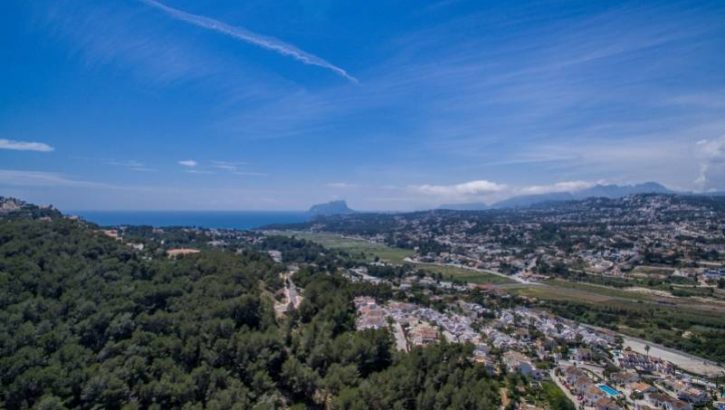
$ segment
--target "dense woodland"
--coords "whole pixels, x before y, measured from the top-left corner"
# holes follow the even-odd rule
[[[0,408],[15,409],[109,408],[259,409],[287,407],[302,408],[494,409],[500,406],[499,387],[512,381],[492,378],[469,360],[471,346],[443,344],[402,354],[393,351],[388,331],[355,332],[352,298],[360,293],[389,297],[389,288],[349,283],[334,273],[335,264],[343,263],[342,256],[322,251],[308,242],[279,237],[257,247],[285,248],[286,258],[306,263],[296,277],[306,296],[301,307],[283,319],[276,320],[272,306],[273,293],[282,286],[278,275],[285,267],[252,247],[241,252],[207,249],[200,253],[172,260],[153,250],[141,252],[103,234],[98,227],[52,213],[26,214],[0,218]]]

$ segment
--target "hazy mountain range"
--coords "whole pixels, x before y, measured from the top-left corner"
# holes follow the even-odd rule
[[[659,183],[653,182],[647,182],[645,183],[630,185],[617,185],[613,184],[603,185],[599,184],[589,188],[581,190],[568,192],[559,192],[542,194],[517,196],[500,201],[489,205],[481,202],[471,203],[447,204],[441,205],[439,209],[458,210],[478,210],[508,208],[517,208],[526,207],[545,202],[556,202],[574,200],[578,200],[595,197],[618,198],[634,194],[649,193],[675,193]]]

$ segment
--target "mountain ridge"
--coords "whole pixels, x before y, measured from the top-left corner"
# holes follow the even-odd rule
[[[543,194],[521,195],[502,200],[489,205],[484,203],[478,202],[455,204],[448,204],[442,205],[437,209],[460,210],[478,210],[527,207],[541,203],[548,202],[558,202],[574,200],[579,200],[596,197],[617,198],[635,194],[648,193],[657,193],[661,194],[676,193],[659,183],[650,181],[642,183],[626,185],[608,184],[598,184],[588,188],[576,191],[559,192],[555,192]]]

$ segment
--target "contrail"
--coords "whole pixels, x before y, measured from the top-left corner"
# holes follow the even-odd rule
[[[155,0],[139,0],[147,5],[159,9],[173,18],[207,29],[212,30],[242,41],[256,45],[263,48],[271,50],[283,55],[291,57],[305,64],[314,65],[328,69],[354,83],[358,83],[357,79],[349,74],[343,69],[332,64],[321,58],[306,52],[292,45],[273,38],[257,34],[239,27],[231,26],[227,24],[207,17],[196,15],[170,7]]]

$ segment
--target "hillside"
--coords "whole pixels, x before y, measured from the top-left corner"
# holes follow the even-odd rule
[[[493,408],[498,406],[498,382],[467,360],[471,349],[463,345],[444,345],[393,357],[390,334],[383,330],[354,331],[355,314],[351,299],[358,294],[389,295],[389,288],[352,283],[327,273],[343,263],[342,256],[305,241],[271,237],[240,252],[203,247],[201,252],[173,259],[166,257],[163,238],[172,234],[178,245],[202,244],[206,233],[180,229],[169,231],[132,230],[124,233],[146,245],[142,251],[92,224],[58,215],[42,215],[41,208],[24,205],[0,216],[0,390],[0,407],[7,409],[43,408],[239,409],[324,408],[330,402],[341,408]],[[276,318],[271,303],[283,285],[279,275],[285,266],[273,262],[264,249],[282,250],[285,261],[294,261],[302,267],[295,280],[303,288],[304,302],[286,318]],[[400,380],[418,380],[414,386]],[[441,390],[437,395],[423,393]]]

